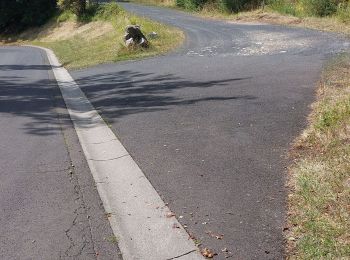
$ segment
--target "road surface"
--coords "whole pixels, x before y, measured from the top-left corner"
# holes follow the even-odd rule
[[[118,259],[118,249],[114,243],[113,235],[98,195],[90,172],[83,155],[74,130],[71,125],[61,96],[47,61],[46,54],[38,49],[26,47],[0,47],[0,56],[0,165],[0,260],[27,259]]]
[[[324,62],[335,53],[347,48],[349,44],[333,35],[316,31],[261,24],[241,24],[201,19],[179,11],[121,3],[128,10],[180,28],[186,33],[186,41],[180,49],[168,55],[137,61],[108,64],[70,72],[94,105],[100,112],[164,200],[175,213],[188,232],[201,246],[213,249],[218,255],[217,260],[231,255],[233,259],[281,259],[284,255],[283,233],[286,193],[284,186],[288,162],[286,155],[290,144],[305,126],[310,103],[314,100],[315,86],[319,78]],[[223,252],[225,248],[231,253]]]

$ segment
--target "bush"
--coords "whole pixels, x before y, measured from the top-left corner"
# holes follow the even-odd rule
[[[188,10],[200,10],[204,5],[207,1],[208,0],[176,0],[175,2],[177,6],[182,7]]]
[[[290,1],[282,0],[269,0],[267,3],[269,7],[273,10],[283,14],[294,15],[294,16],[297,15],[295,4],[291,3]]]
[[[101,5],[100,5],[96,3],[93,3],[86,6],[86,10],[85,11],[82,15],[78,16],[74,14],[72,10],[68,9],[61,12],[57,19],[58,22],[62,22],[70,20],[73,20],[85,23],[97,20],[101,20],[110,21],[117,17],[117,16],[122,14],[124,11],[121,7],[114,2],[113,2],[105,4]],[[61,5],[60,8],[64,8]]]
[[[79,17],[86,15],[86,0],[58,0],[58,5],[62,11],[71,11],[76,15]]]
[[[330,15],[335,13],[337,9],[337,5],[336,1],[332,0],[300,0],[300,4],[303,14],[307,15],[308,16],[325,16]]]
[[[185,2],[184,0],[176,0],[175,2],[176,6],[181,7],[185,7],[184,1]]]
[[[243,1],[239,0],[219,0],[219,5],[221,10],[225,12],[233,12],[235,13],[241,10],[242,10],[243,6]]]
[[[58,22],[63,22],[71,20],[76,20],[77,18],[75,14],[71,11],[67,10],[68,11],[64,11],[60,13],[56,20]]]
[[[261,3],[263,1],[259,0],[214,0],[213,3],[217,3],[217,5],[221,11],[232,13],[230,12],[237,12],[243,10],[250,9],[258,7]],[[195,10],[202,9],[205,4],[206,4],[211,0],[176,0],[176,5],[184,8],[190,10]]]
[[[100,19],[107,20],[108,20],[119,15],[119,14],[123,12],[123,10],[117,3],[113,2],[99,6],[98,7],[96,11],[97,15]]]
[[[57,7],[56,0],[38,0],[34,1],[28,0],[2,0],[0,3],[0,33],[13,33],[24,29],[31,26],[38,26],[44,24],[56,11]]]
[[[219,0],[219,5],[221,10],[225,12],[232,13],[236,13],[240,11],[246,10],[250,10],[258,7],[261,6],[262,2],[262,0]]]
[[[348,2],[340,3],[337,8],[336,15],[342,22],[346,22],[346,23],[350,22],[350,1]]]

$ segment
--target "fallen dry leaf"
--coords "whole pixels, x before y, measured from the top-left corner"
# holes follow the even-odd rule
[[[189,238],[188,239],[196,240],[194,239],[196,239],[194,235],[190,233],[189,234]]]
[[[170,218],[176,216],[176,214],[172,212],[168,212],[166,215],[167,218]]]
[[[217,254],[213,252],[213,250],[206,248],[205,248],[201,250],[201,254],[205,257],[208,258],[212,258]]]
[[[177,223],[173,223],[173,224],[172,228],[177,229],[175,228],[180,228],[180,227]]]
[[[105,215],[107,219],[111,217],[112,217],[112,213],[105,213]]]
[[[222,240],[224,235],[222,234],[218,234],[212,232],[212,231],[211,231],[204,232],[210,236],[215,238],[219,240]]]

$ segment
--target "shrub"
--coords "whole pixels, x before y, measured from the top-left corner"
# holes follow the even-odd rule
[[[336,1],[332,0],[300,0],[300,5],[304,14],[308,16],[325,16],[330,15],[335,13],[337,9],[337,5]]]
[[[184,2],[184,0],[176,0],[175,2],[176,6],[181,7],[185,7]]]
[[[124,11],[123,10],[117,3],[113,2],[112,2],[110,3],[98,6],[97,11],[97,15],[100,19],[107,20],[117,16]]]
[[[342,22],[350,22],[350,1],[348,2],[340,3],[337,8],[336,15]]]
[[[283,14],[294,15],[294,16],[297,14],[295,4],[292,3],[292,2],[284,0],[269,0],[267,3],[268,5],[271,9]]]
[[[188,10],[198,10],[202,8],[207,1],[208,0],[175,0],[176,5],[180,7],[182,7]]]
[[[262,0],[219,0],[219,5],[221,10],[226,12],[233,13],[231,12],[236,13],[243,10],[248,10],[256,8],[260,6],[262,2]]]
[[[235,13],[241,10],[243,6],[243,1],[239,0],[219,0],[219,5],[221,10],[225,12],[235,12]]]
[[[208,2],[213,0],[176,0],[176,5],[184,8],[190,10],[195,10],[202,9],[205,4],[211,4],[220,7],[218,8],[222,11],[231,13],[232,12],[237,12],[243,10],[255,8],[259,6],[261,4],[262,0],[214,0],[213,3]]]
[[[58,22],[63,22],[71,20],[76,20],[77,17],[76,16],[72,11],[66,10],[68,11],[64,11],[60,13],[56,20]]]
[[[86,16],[87,6],[86,0],[58,0],[58,5],[62,11],[71,11],[76,15],[79,17],[84,16]],[[96,5],[95,2],[89,1],[89,5],[91,6]]]

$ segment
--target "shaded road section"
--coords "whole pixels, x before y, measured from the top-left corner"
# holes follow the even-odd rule
[[[138,61],[104,65],[70,72],[93,104],[110,124],[118,137],[134,158],[150,181],[193,238],[204,247],[212,248],[218,255],[215,259],[223,259],[229,255],[233,259],[282,259],[284,254],[283,234],[286,192],[284,188],[287,164],[286,153],[291,142],[305,126],[310,103],[314,100],[315,87],[325,60],[335,53],[347,48],[348,44],[335,36],[315,31],[257,24],[238,24],[200,19],[179,11],[122,3],[125,8],[136,13],[179,27],[185,31],[187,38],[183,47],[169,55]]]
[[[0,54],[0,166],[0,259],[118,259],[118,248],[109,241],[113,241],[113,236],[107,220],[93,181],[75,134],[67,116],[66,111],[54,79],[51,74],[51,67],[47,65],[46,54],[37,49],[26,47],[0,47]]]

